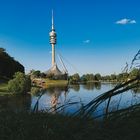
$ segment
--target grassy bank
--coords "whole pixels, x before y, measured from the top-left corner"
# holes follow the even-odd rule
[[[66,86],[68,84],[68,80],[51,80],[47,78],[36,78],[32,79],[32,82],[37,86],[45,88],[49,87],[62,86]]]
[[[8,94],[8,81],[8,80],[10,80],[5,77],[0,76],[0,96],[3,95]]]
[[[52,80],[46,79],[45,82],[46,80],[46,84],[51,84],[49,85],[53,84],[51,85],[55,84],[58,84],[63,85],[64,83],[64,85],[68,83],[68,81],[66,80]]]
[[[65,86],[69,83],[68,82],[67,80],[53,80],[45,79],[46,85],[46,87],[57,86]]]
[[[72,140],[133,140],[131,139],[139,140],[140,136],[140,111],[136,110],[138,111],[134,112],[128,116],[127,115],[123,117],[118,118],[116,117],[112,117],[107,119],[102,122],[98,121],[94,121],[93,119],[82,119],[79,117],[73,117],[60,115],[56,114],[56,115],[44,113],[34,113],[20,112],[16,113],[7,111],[3,112],[0,112],[0,139],[3,140],[20,140],[18,139],[25,140]]]
[[[9,94],[8,91],[8,84],[6,83],[0,83],[0,96],[3,95]]]

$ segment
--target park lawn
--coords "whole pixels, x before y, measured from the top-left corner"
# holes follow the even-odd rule
[[[6,83],[0,83],[0,96],[3,95],[9,94],[8,89],[8,84]]]
[[[53,80],[45,79],[46,84],[45,82],[46,86],[46,87],[55,86],[65,86],[69,83],[68,82],[67,80]]]

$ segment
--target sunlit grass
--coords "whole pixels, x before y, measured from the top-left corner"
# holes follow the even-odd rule
[[[0,86],[0,95],[10,94],[8,92],[8,84],[6,83],[1,83]]]
[[[46,87],[55,86],[65,86],[69,83],[68,82],[67,80],[53,80],[45,79],[46,84],[45,82]]]

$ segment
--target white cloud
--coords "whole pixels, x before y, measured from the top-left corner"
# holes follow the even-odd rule
[[[135,20],[131,20],[130,23],[131,24],[136,24],[136,21]]]
[[[133,20],[125,18],[123,19],[122,19],[118,21],[116,21],[116,24],[126,25],[127,24],[136,24],[136,20]]]
[[[90,43],[90,42],[89,38],[88,40],[83,41],[83,43],[87,43],[86,44]]]

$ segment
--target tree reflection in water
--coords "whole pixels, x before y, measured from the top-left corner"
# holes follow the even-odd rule
[[[78,84],[74,85],[70,85],[70,89],[71,87],[74,91],[79,92],[80,88],[80,85]]]
[[[89,90],[95,90],[93,89],[100,90],[101,88],[101,83],[99,82],[87,82],[89,83],[85,84],[82,85],[84,89]]]

